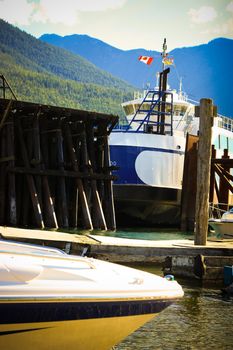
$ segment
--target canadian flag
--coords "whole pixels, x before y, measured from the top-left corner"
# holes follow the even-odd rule
[[[150,65],[153,61],[153,57],[147,56],[139,56],[138,60],[148,65]]]

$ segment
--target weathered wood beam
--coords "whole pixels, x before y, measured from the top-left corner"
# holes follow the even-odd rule
[[[6,222],[5,212],[6,204],[6,163],[2,163],[4,162],[0,163],[0,224],[4,225]],[[5,127],[1,129],[0,130],[0,158],[3,159],[6,157],[6,129]]]
[[[93,228],[90,212],[88,205],[86,194],[84,190],[83,184],[81,179],[77,177],[76,181],[77,187],[78,188],[82,214],[83,214],[84,225],[86,229],[92,230]],[[74,148],[73,147],[72,137],[71,134],[70,129],[68,124],[65,124],[64,128],[65,130],[65,137],[66,143],[71,161],[73,169],[75,172],[79,172],[79,169],[77,160]]]
[[[93,205],[92,215],[94,228],[98,229],[107,230],[107,227],[103,210],[97,186],[97,184],[96,180],[92,179],[91,181],[92,195],[92,207]],[[93,168],[95,172],[96,170],[97,165],[96,162],[95,148],[94,141],[94,132],[93,127],[94,127],[92,123],[87,123],[87,143],[88,147],[87,151],[88,163],[90,165],[89,170],[90,174],[93,174]]]
[[[15,173],[8,173],[8,203],[9,207],[8,208],[8,212],[9,224],[15,226],[17,225],[17,215],[16,194]],[[13,117],[11,123],[8,123],[7,128],[7,154],[10,155],[13,159],[8,162],[8,166],[9,168],[14,167],[14,151],[15,151],[14,146],[14,130]]]
[[[79,172],[64,170],[41,169],[37,169],[25,167],[15,167],[17,166],[7,169],[9,172],[13,172],[23,174],[27,174],[44,176],[57,177],[77,178],[84,179],[93,180],[91,179],[100,180],[111,180],[113,181],[117,179],[117,176],[100,173],[95,173],[91,174],[86,172]],[[109,167],[109,170],[111,170],[111,167]]]
[[[7,105],[2,117],[0,121],[0,130],[2,129],[5,122],[5,121],[9,115],[10,111],[11,111],[12,103],[14,101],[10,100]]]
[[[210,183],[209,200],[211,204],[214,200],[214,194],[215,182],[215,178],[214,163],[211,164],[210,182]],[[212,154],[211,159],[215,159],[216,157],[216,151],[213,145],[212,146]]]
[[[36,223],[38,227],[43,229],[44,227],[44,223],[41,209],[39,201],[37,192],[34,181],[33,176],[29,174],[26,174],[26,177],[30,194],[34,212]],[[22,155],[23,161],[26,167],[30,168],[30,164],[29,162],[27,150],[24,139],[21,124],[19,118],[16,118],[15,121],[19,139],[21,155]]]
[[[229,190],[233,193],[233,187],[229,181],[227,177],[228,176],[225,176],[221,168],[216,164],[215,165],[215,170],[216,172],[225,184]],[[220,200],[221,202],[221,197]],[[220,193],[220,190],[219,191]]]
[[[197,173],[197,185],[195,219],[195,245],[206,245],[207,239],[208,229],[209,207],[209,198],[210,176],[211,154],[211,140],[213,120],[214,112],[214,108],[213,103],[211,99],[200,99],[199,137],[198,150]]]
[[[69,226],[68,214],[67,201],[66,185],[64,176],[60,176],[58,180],[59,184],[58,189],[59,194],[57,202],[57,206],[58,204],[60,208],[60,217],[62,222],[62,226],[67,229]],[[63,144],[63,140],[62,133],[61,129],[58,129],[56,133],[57,141],[57,150],[58,166],[59,170],[64,171],[64,163]]]
[[[105,210],[106,216],[107,226],[109,230],[115,230],[116,228],[115,209],[114,205],[113,190],[113,181],[111,180],[107,180],[109,181],[104,180],[105,198]],[[104,140],[104,163],[106,169],[110,166],[110,153],[107,134]],[[108,171],[108,174],[111,175],[111,171]]]

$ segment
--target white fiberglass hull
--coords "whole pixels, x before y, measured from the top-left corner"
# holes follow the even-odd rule
[[[225,238],[233,238],[233,221],[226,221],[219,219],[209,219],[209,224],[214,231],[215,231],[216,235],[219,235]]]
[[[0,242],[0,349],[7,349],[94,349],[109,349],[125,337],[183,295],[182,288],[174,281],[169,281],[163,278],[140,271],[122,266],[84,257],[70,256],[54,249],[46,249],[20,244]]]

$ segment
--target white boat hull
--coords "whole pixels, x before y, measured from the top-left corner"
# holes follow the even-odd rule
[[[52,349],[101,350],[109,349],[128,335],[178,299],[183,296],[182,288],[175,282],[148,273],[123,266],[85,257],[81,257],[68,255],[58,250],[16,243],[9,243],[0,240],[0,349],[13,350],[19,349],[30,350]]]
[[[224,238],[232,238],[233,240],[233,221],[224,221],[220,219],[210,219],[209,222],[209,224],[214,231],[215,231],[216,235],[219,235],[223,237]]]

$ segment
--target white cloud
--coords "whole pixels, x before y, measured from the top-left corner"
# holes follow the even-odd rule
[[[27,0],[0,0],[0,17],[5,20],[11,23],[15,23],[21,25],[27,25],[30,23],[30,19],[36,5],[32,3],[28,3]]]
[[[188,15],[190,16],[192,22],[197,23],[204,23],[213,21],[217,16],[217,12],[216,11],[213,7],[209,6],[203,6],[198,9],[197,10],[192,8],[188,11]]]
[[[230,12],[233,12],[233,1],[232,1],[226,6],[226,10]]]
[[[59,0],[39,0],[39,2],[33,2],[29,0],[0,0],[0,17],[12,23],[16,23],[20,25],[27,25],[33,22],[40,22],[61,23],[67,25],[74,25],[80,12],[97,12],[117,9],[122,7],[126,2],[128,0],[67,0],[63,1]]]
[[[223,23],[215,26],[206,30],[201,33],[206,34],[213,34],[216,36],[220,36],[224,35],[231,36],[233,35],[233,19],[231,18],[229,19]]]

